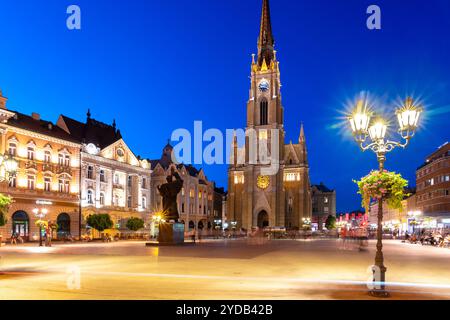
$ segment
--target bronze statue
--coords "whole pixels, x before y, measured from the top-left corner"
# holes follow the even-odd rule
[[[183,185],[183,181],[177,172],[176,173],[173,167],[172,167],[170,175],[166,177],[167,183],[158,186],[158,190],[163,199],[163,217],[167,222],[174,219],[176,223],[179,219],[179,215],[177,207],[177,195],[181,190]],[[172,179],[175,178],[175,181]]]

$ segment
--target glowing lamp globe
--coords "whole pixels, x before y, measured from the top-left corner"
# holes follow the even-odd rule
[[[372,141],[377,141],[383,139],[384,139],[385,135],[386,135],[387,127],[386,122],[381,119],[379,119],[372,124],[369,129],[369,135]]]

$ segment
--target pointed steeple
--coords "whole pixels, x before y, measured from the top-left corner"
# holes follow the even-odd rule
[[[303,123],[301,123],[300,133],[299,138],[299,143],[305,143],[305,136],[304,132]]]
[[[300,151],[301,153],[300,158],[300,162],[306,165],[308,165],[307,152],[305,135],[303,125],[303,123],[301,123],[300,133],[299,138]]]
[[[264,59],[269,67],[274,59],[274,41],[271,24],[270,13],[269,0],[263,0],[262,9],[260,29],[260,32],[258,40],[258,66],[262,66]]]
[[[86,116],[87,114],[87,119],[90,119],[91,117],[90,109],[89,107],[87,112]]]

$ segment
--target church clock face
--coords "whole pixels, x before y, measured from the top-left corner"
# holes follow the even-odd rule
[[[268,188],[270,184],[270,180],[269,176],[259,175],[257,178],[257,187],[263,190],[264,190]]]
[[[269,89],[269,82],[265,79],[260,82],[258,87],[261,92],[267,92]]]

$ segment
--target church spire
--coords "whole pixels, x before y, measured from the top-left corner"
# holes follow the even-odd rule
[[[303,123],[301,123],[300,133],[299,138],[299,142],[301,154],[300,157],[300,162],[305,165],[308,165],[307,152],[305,135],[303,125]]]
[[[300,133],[299,138],[299,143],[305,143],[305,136],[304,132],[303,123],[301,123]]]
[[[271,24],[270,13],[269,0],[263,0],[262,9],[260,29],[260,32],[258,40],[258,66],[261,67],[264,60],[269,67],[274,59],[274,41]]]

